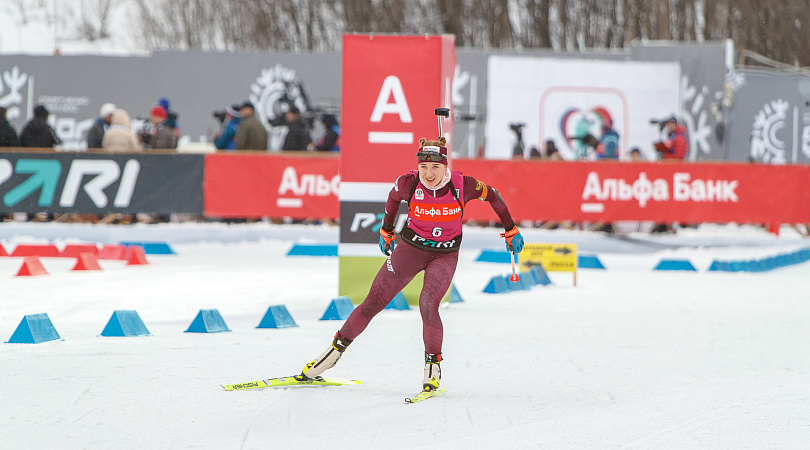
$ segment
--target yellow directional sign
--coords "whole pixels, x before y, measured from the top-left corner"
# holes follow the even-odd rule
[[[577,244],[561,244],[557,243],[551,244],[529,243],[524,245],[523,249],[520,254],[520,271],[530,270],[532,266],[541,265],[546,271],[569,272],[576,272],[577,268]]]

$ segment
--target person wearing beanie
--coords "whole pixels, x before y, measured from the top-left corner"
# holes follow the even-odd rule
[[[175,149],[177,146],[177,139],[174,130],[165,124],[168,114],[166,109],[159,105],[154,105],[150,111],[150,115],[151,129],[147,135],[142,136],[143,143],[145,149]]]
[[[332,343],[320,356],[307,364],[296,378],[302,381],[316,377],[335,365],[348,346],[364,331],[372,319],[419,273],[424,271],[424,284],[418,301],[423,324],[422,333],[425,361],[422,384],[424,396],[432,395],[431,391],[440,390],[443,334],[443,327],[439,312],[439,303],[450,287],[458,261],[458,252],[462,239],[462,218],[466,203],[475,199],[489,203],[503,225],[507,250],[518,253],[523,249],[523,239],[514,222],[503,199],[497,190],[474,178],[448,169],[448,155],[445,138],[441,137],[436,141],[428,141],[422,137],[416,157],[417,168],[400,176],[388,195],[383,218],[379,246],[382,253],[389,256],[378,272],[365,299],[350,315],[336,334]],[[395,245],[394,225],[401,201],[409,204],[408,220],[399,237],[405,244]]]
[[[156,104],[164,108],[167,114],[165,122],[166,126],[175,130],[175,135],[179,137],[179,129],[178,114],[170,108],[170,100],[166,97],[161,97]]]
[[[93,126],[87,131],[87,149],[95,149],[102,148],[102,143],[105,132],[109,129],[111,123],[113,112],[117,109],[115,105],[111,103],[104,103],[100,109],[99,116],[95,121]]]
[[[54,129],[49,125],[47,121],[49,113],[45,106],[41,105],[37,105],[34,109],[34,116],[24,127],[20,135],[20,143],[22,147],[41,148],[52,148],[57,145],[61,145],[62,142],[57,135]]]

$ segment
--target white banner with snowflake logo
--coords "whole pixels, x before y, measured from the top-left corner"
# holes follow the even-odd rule
[[[734,119],[731,131],[726,159],[774,164],[803,164],[810,163],[810,77],[805,76],[767,73],[741,72],[740,78],[735,94]]]

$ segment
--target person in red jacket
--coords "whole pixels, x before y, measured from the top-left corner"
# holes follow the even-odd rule
[[[662,159],[674,160],[678,160],[682,161],[686,159],[689,151],[689,141],[686,128],[684,125],[678,123],[677,119],[673,116],[668,119],[665,124],[665,128],[667,131],[668,138],[658,143],[656,147]]]
[[[380,250],[389,257],[374,279],[367,297],[351,314],[335,336],[331,345],[317,358],[308,363],[297,378],[303,380],[314,378],[335,365],[350,343],[363,332],[369,323],[419,272],[424,271],[424,281],[419,300],[420,313],[422,317],[425,360],[423,391],[439,390],[441,375],[443,328],[439,313],[439,303],[449,288],[458,262],[458,252],[462,239],[462,216],[467,202],[476,199],[489,203],[503,225],[507,249],[516,253],[521,252],[524,243],[503,199],[497,190],[474,178],[448,169],[446,141],[442,136],[438,141],[427,141],[422,137],[417,155],[418,168],[400,176],[388,195],[380,238]],[[401,201],[409,204],[408,220],[399,237],[406,245],[395,245],[394,223]]]

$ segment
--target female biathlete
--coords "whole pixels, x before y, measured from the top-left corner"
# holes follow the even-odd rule
[[[384,309],[395,296],[421,271],[425,272],[419,303],[423,326],[425,361],[423,389],[427,391],[439,389],[441,377],[443,329],[438,305],[450,286],[458,262],[458,252],[462,238],[462,215],[467,202],[474,199],[489,202],[504,228],[507,249],[515,253],[522,251],[524,243],[501,195],[493,188],[469,176],[463,176],[461,172],[448,170],[446,139],[440,136],[439,141],[427,141],[422,137],[417,155],[419,168],[399,177],[388,196],[379,245],[382,252],[389,257],[376,276],[365,300],[354,310],[335,336],[331,346],[317,358],[306,365],[297,379],[304,380],[316,377],[335,365],[348,346],[362,333],[374,316]],[[409,202],[408,222],[399,237],[408,245],[395,245],[394,222],[401,201]]]

